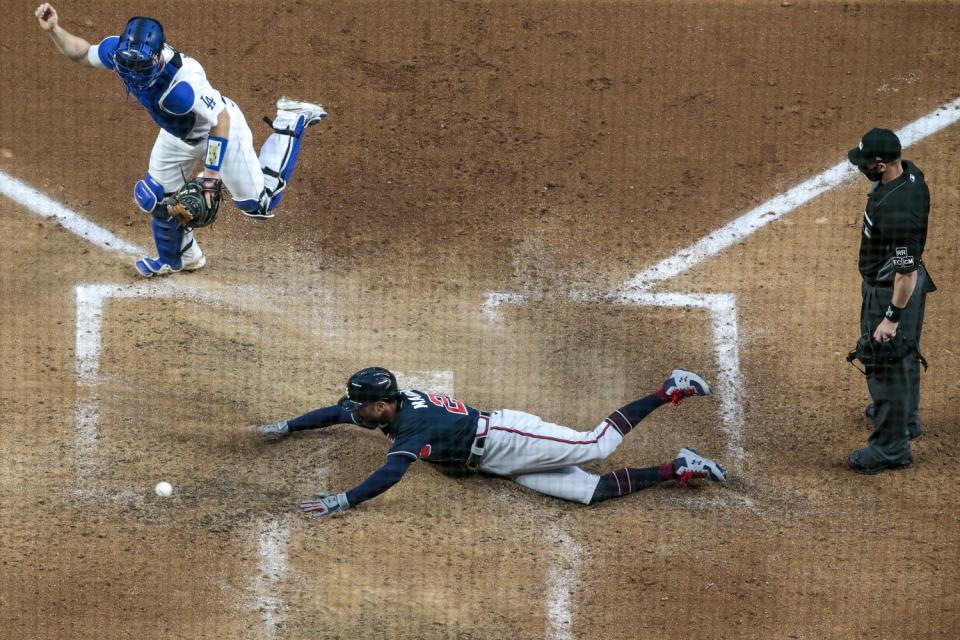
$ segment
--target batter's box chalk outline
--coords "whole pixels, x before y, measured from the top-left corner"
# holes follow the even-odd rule
[[[292,534],[291,522],[288,516],[268,517],[260,519],[254,538],[259,559],[258,572],[250,582],[251,599],[246,608],[256,611],[260,617],[263,632],[266,637],[273,637],[284,624],[289,606],[284,603],[280,594],[284,582],[290,571],[287,551]]]
[[[223,295],[180,284],[171,279],[135,284],[80,284],[75,287],[76,308],[75,369],[78,391],[75,412],[75,442],[76,470],[74,492],[81,499],[87,500],[144,503],[144,491],[110,490],[96,486],[93,480],[100,468],[96,456],[101,434],[101,406],[96,390],[101,380],[100,369],[106,306],[110,300],[171,298],[191,300],[214,306],[240,306],[240,302],[230,299],[238,294],[242,300],[245,288],[231,290],[230,295]],[[250,597],[240,607],[258,613],[262,625],[262,635],[273,638],[282,627],[289,608],[278,595],[289,572],[287,551],[292,533],[289,517],[262,517],[258,522],[254,538],[259,559],[257,574],[249,582]],[[405,388],[425,389],[454,395],[454,372],[447,370],[396,371],[398,382]],[[257,294],[260,289],[252,288],[248,293]]]
[[[159,298],[175,297],[195,300],[207,304],[222,306],[227,304],[223,297],[194,288],[176,284],[169,280],[137,284],[80,284],[75,287],[76,313],[75,350],[75,369],[78,391],[75,409],[75,430],[74,451],[76,458],[77,470],[75,491],[79,497],[84,497],[89,486],[89,477],[100,468],[95,458],[100,436],[100,400],[97,394],[97,386],[100,381],[100,361],[102,348],[105,305],[110,299]]]
[[[455,396],[454,389],[454,372],[447,370],[421,370],[417,371],[394,371],[400,389],[414,389],[429,392],[437,392],[451,397]]]
[[[720,398],[723,430],[726,441],[727,460],[733,470],[742,468],[746,455],[744,443],[744,387],[741,370],[736,300],[734,293],[696,294],[677,292],[652,293],[651,289],[683,273],[740,242],[768,224],[781,218],[859,174],[856,169],[845,159],[835,165],[766,201],[675,254],[641,271],[620,285],[608,291],[571,291],[570,299],[576,301],[603,299],[622,304],[645,306],[701,308],[709,310],[718,369],[717,392]],[[897,133],[905,149],[960,121],[960,97],[903,127]],[[539,297],[517,292],[488,292],[482,306],[482,314],[491,322],[503,321],[501,306],[505,304],[521,304]]]
[[[144,503],[144,491],[109,490],[96,486],[93,479],[101,467],[96,457],[100,436],[100,400],[96,391],[100,378],[100,361],[103,344],[103,329],[106,303],[112,299],[181,298],[219,307],[234,306],[228,297],[179,284],[169,279],[138,284],[83,284],[75,286],[76,308],[75,369],[78,390],[75,413],[75,446],[76,468],[74,492],[80,499],[87,500]],[[291,533],[290,522],[285,518],[268,518],[259,520],[256,537],[259,558],[258,573],[250,580],[251,600],[242,607],[256,611],[260,617],[264,635],[271,638],[283,623],[286,609],[277,594],[289,570],[286,555]],[[232,290],[232,294],[244,294],[244,288]]]
[[[544,539],[551,542],[550,547],[561,556],[547,568],[547,590],[545,606],[549,625],[546,635],[547,640],[570,640],[572,636],[572,599],[580,582],[582,549],[578,543],[563,529],[555,525],[549,525],[545,532]]]
[[[702,308],[709,311],[718,369],[716,386],[721,405],[722,428],[726,441],[727,462],[733,472],[742,469],[746,456],[744,441],[744,387],[741,369],[736,298],[733,293],[695,294],[680,292],[652,293],[652,288],[673,278],[745,239],[764,226],[784,216],[852,178],[858,172],[845,159],[832,167],[763,203],[686,248],[646,269],[609,291],[576,291],[570,293],[570,300],[583,302],[604,299],[623,304],[646,306]],[[960,118],[960,97],[905,126],[897,132],[904,149],[956,123]],[[540,294],[501,291],[486,293],[481,312],[490,323],[500,323],[504,319],[501,307],[506,304],[518,305],[543,298]],[[551,626],[546,637],[566,639],[572,636],[572,611],[569,598],[560,597],[549,604]],[[754,500],[744,496],[721,496],[714,502],[749,508],[755,507]],[[572,547],[570,562],[579,562],[580,553]],[[563,580],[554,577],[554,585]]]
[[[703,294],[638,292],[614,301],[623,304],[675,308],[695,308],[704,309],[709,313],[717,368],[717,379],[714,384],[714,392],[720,399],[722,421],[721,428],[724,437],[725,461],[732,470],[739,469],[746,458],[743,439],[744,425],[742,373],[740,367],[738,324],[736,308],[736,296],[732,294]],[[529,299],[518,294],[512,294],[508,301],[512,304],[522,304]],[[583,293],[579,292],[572,296],[574,300],[583,300]],[[502,304],[505,298],[498,297]]]

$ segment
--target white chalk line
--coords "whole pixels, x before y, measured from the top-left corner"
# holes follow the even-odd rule
[[[75,364],[78,389],[78,396],[75,409],[75,453],[78,470],[77,479],[78,487],[86,484],[86,475],[98,469],[94,456],[100,436],[100,402],[96,392],[100,371],[100,356],[102,348],[104,304],[110,299],[182,297],[212,304],[226,304],[221,296],[205,292],[167,280],[134,284],[80,284],[75,287],[76,307]]]
[[[499,307],[504,304],[519,304],[523,302],[525,297],[523,294],[515,293],[494,292],[488,293],[482,307],[482,313],[489,321],[494,322],[501,321],[504,317]]]
[[[253,596],[253,609],[258,612],[266,637],[272,637],[285,621],[287,605],[283,603],[280,593],[283,583],[290,569],[287,557],[287,550],[291,536],[291,524],[288,516],[261,519],[257,537],[257,552],[259,557],[258,572],[252,580],[250,586]]]
[[[437,392],[450,396],[454,396],[454,372],[447,370],[421,370],[419,371],[395,371],[399,388],[404,389],[414,389],[429,392]]]
[[[570,292],[570,299],[577,301],[605,299],[624,304],[655,306],[705,308],[710,311],[715,356],[718,364],[717,391],[720,398],[723,429],[726,439],[726,453],[734,469],[742,467],[746,454],[744,443],[745,418],[743,407],[744,386],[740,364],[740,351],[736,297],[731,293],[720,294],[650,293],[649,289],[676,276],[705,261],[748,237],[764,226],[784,216],[836,187],[857,174],[853,166],[845,160],[756,207],[686,248],[642,271],[610,291],[593,293],[581,291]],[[960,121],[960,97],[901,128],[897,133],[904,149]],[[540,297],[511,292],[488,292],[482,307],[483,314],[491,323],[503,320],[501,306],[505,304],[520,304]],[[570,630],[570,611],[565,619],[550,609],[551,628],[547,638],[561,637]],[[752,499],[744,497],[735,501],[748,509],[756,505]],[[549,580],[557,578],[551,572]],[[550,585],[551,591],[560,587]],[[730,501],[721,498],[718,503]]]
[[[103,306],[108,299],[149,298],[176,297],[195,300],[211,304],[226,304],[227,300],[222,295],[205,291],[167,279],[133,284],[83,284],[75,286],[77,310],[76,355],[76,372],[79,382],[85,384],[94,380],[99,371],[99,356],[102,338],[102,328]]]
[[[111,232],[92,222],[18,179],[0,170],[0,193],[41,217],[54,220],[67,230],[105,250],[139,257],[147,254],[145,250],[120,238]]]
[[[572,636],[572,627],[573,623],[571,602],[580,580],[582,549],[578,543],[558,526],[552,525],[546,531],[546,538],[552,541],[552,548],[560,553],[561,557],[559,562],[554,563],[548,568],[546,581],[548,588],[546,595],[545,604],[549,626],[546,635],[547,640],[570,640]]]
[[[709,311],[717,370],[714,387],[720,403],[721,417],[720,428],[724,436],[725,464],[732,470],[740,469],[745,459],[743,399],[744,395],[740,362],[739,330],[735,295],[731,293],[723,294],[693,294],[674,292],[654,293],[643,291],[634,291],[628,296],[621,296],[608,293],[589,295],[579,291],[571,294],[571,298],[577,301],[603,299],[619,304],[676,308],[701,308]],[[495,310],[501,303],[518,304],[537,299],[519,294],[512,294],[508,297],[489,293],[485,303]],[[498,312],[489,317],[499,317]]]
[[[709,310],[714,346],[714,355],[717,362],[717,376],[713,391],[719,398],[721,407],[722,429],[725,436],[726,460],[732,460],[737,467],[745,456],[743,437],[743,388],[741,382],[738,330],[735,295],[729,294],[640,293],[636,293],[628,302],[640,306],[700,308]]]
[[[770,223],[793,211],[858,174],[856,169],[845,159],[834,166],[757,206],[695,243],[677,252],[672,256],[640,272],[615,289],[610,295],[629,297],[632,293],[648,289],[658,283],[672,278],[728,248]],[[960,98],[942,106],[897,131],[904,149],[944,129],[960,120]]]

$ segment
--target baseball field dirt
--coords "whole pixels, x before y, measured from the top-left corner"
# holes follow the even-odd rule
[[[868,183],[859,176],[843,182],[650,290],[734,303],[736,325],[718,323],[709,308],[618,302],[608,292],[786,190],[836,165],[871,126],[901,128],[960,98],[960,6],[941,2],[318,1],[158,3],[82,0],[57,6],[63,26],[92,42],[118,32],[132,14],[161,20],[171,44],[202,62],[213,85],[243,108],[259,145],[268,132],[259,120],[283,93],[325,105],[330,118],[309,130],[293,180],[273,221],[248,220],[227,201],[214,225],[197,233],[209,262],[203,270],[148,283],[135,275],[132,256],[79,236],[34,208],[0,196],[0,410],[0,638],[42,640],[147,638],[618,639],[635,638],[955,640],[960,634],[960,388],[959,283],[960,127],[949,125],[904,152],[925,171],[933,201],[925,260],[940,289],[928,298],[921,411],[924,436],[913,443],[914,467],[868,478],[849,471],[845,457],[868,437],[865,380],[842,358],[858,339],[859,285],[856,257]],[[388,445],[380,434],[344,425],[267,442],[249,428],[336,402],[350,373],[370,365],[387,366],[414,384],[433,384],[480,409],[517,408],[588,431],[613,409],[656,388],[675,366],[690,368],[718,383],[716,395],[656,411],[596,471],[660,464],[688,445],[722,462],[731,474],[725,485],[664,486],[591,507],[550,499],[502,479],[444,475],[426,464],[415,465],[395,489],[338,517],[313,521],[296,506],[317,490],[349,490],[382,464]],[[25,3],[5,11],[0,82],[0,181],[16,178],[130,244],[152,249],[148,219],[132,201],[132,188],[145,172],[156,127],[111,73],[77,67],[58,54]],[[174,485],[170,499],[153,494],[159,480]]]

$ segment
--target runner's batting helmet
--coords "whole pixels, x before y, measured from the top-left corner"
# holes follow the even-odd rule
[[[353,374],[347,382],[346,395],[341,398],[338,404],[342,408],[348,411],[353,412],[362,407],[373,402],[393,400],[399,392],[396,377],[387,369],[380,367],[369,367],[361,370]]]

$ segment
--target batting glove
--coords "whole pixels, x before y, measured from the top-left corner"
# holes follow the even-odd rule
[[[255,428],[258,433],[265,436],[281,437],[289,434],[290,432],[288,421],[283,420],[278,422],[256,426]]]
[[[316,499],[303,501],[300,504],[301,509],[308,515],[316,517],[323,517],[346,510],[351,507],[350,506],[345,493],[333,494],[319,492],[315,494]]]

